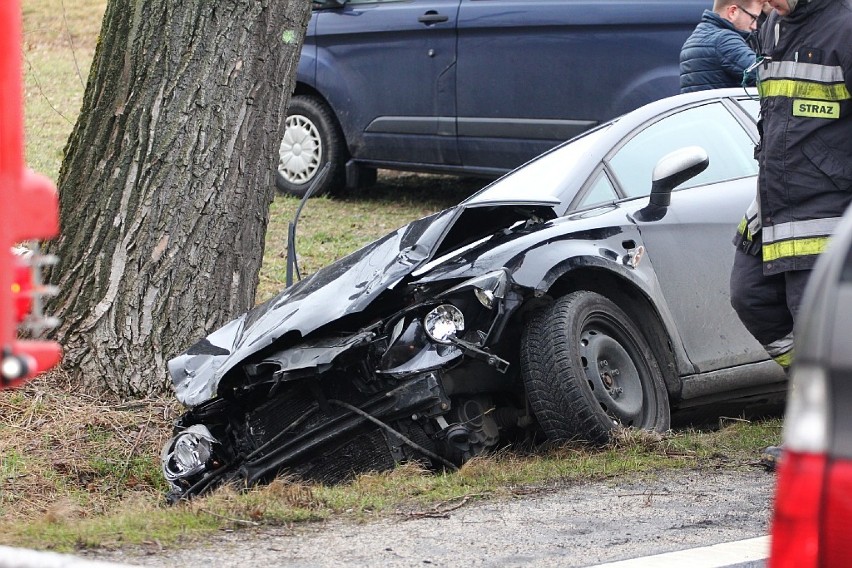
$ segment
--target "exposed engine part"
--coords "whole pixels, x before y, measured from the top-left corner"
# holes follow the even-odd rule
[[[496,409],[488,397],[474,397],[476,398],[456,399],[454,407],[445,415],[438,418],[436,423],[443,428],[438,434],[438,438],[442,443],[445,452],[449,459],[457,463],[462,463],[475,456],[480,455],[497,444],[499,440],[499,426],[492,413]]]
[[[453,470],[457,469],[456,465],[416,443],[395,429],[365,412],[347,403],[336,400],[330,400],[329,403],[345,408],[363,417],[391,433],[403,442],[420,453],[429,457],[434,460],[444,464],[449,468]]]

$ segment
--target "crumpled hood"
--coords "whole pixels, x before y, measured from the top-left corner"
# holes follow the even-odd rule
[[[219,382],[226,373],[248,357],[269,346],[288,333],[304,337],[321,327],[345,316],[363,311],[384,291],[392,288],[404,278],[432,259],[442,242],[455,230],[454,226],[466,209],[477,209],[459,205],[411,223],[327,266],[285,290],[276,297],[240,316],[195,344],[184,353],[170,360],[168,366],[175,388],[177,398],[185,405],[194,407],[216,396]],[[494,214],[495,210],[514,210],[519,206],[540,212],[546,209],[552,217],[553,202],[489,204],[489,219],[501,217]]]
[[[287,333],[295,333],[305,336],[323,325],[364,309],[383,291],[390,288],[428,259],[461,208],[455,207],[413,222],[333,263],[288,288],[274,298],[252,309],[211,334],[168,362],[169,371],[175,386],[177,398],[186,406],[195,406],[215,396],[219,382],[225,373],[247,357],[270,345]]]

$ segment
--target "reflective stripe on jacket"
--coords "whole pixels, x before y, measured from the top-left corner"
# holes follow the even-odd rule
[[[758,89],[761,99],[761,142],[756,154],[760,164],[758,187],[762,248],[765,274],[812,268],[817,256],[823,251],[841,216],[852,200],[852,37],[852,7],[849,0],[801,0],[792,14],[784,18],[773,13],[761,29],[760,39],[761,55],[766,58],[758,69]]]

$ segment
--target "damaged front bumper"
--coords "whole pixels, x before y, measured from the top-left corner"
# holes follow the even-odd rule
[[[163,473],[171,485],[170,501],[202,493],[224,482],[245,486],[268,481],[281,473],[332,484],[361,472],[386,470],[403,461],[419,461],[431,467],[452,468],[498,444],[503,435],[531,424],[516,373],[511,372],[512,362],[499,354],[501,345],[512,340],[505,332],[514,308],[520,304],[520,294],[511,287],[508,273],[501,269],[438,292],[427,287],[412,287],[402,309],[351,334],[331,333],[300,341],[286,348],[267,350],[243,362],[218,383],[218,395],[191,409],[176,424],[174,437],[165,445],[162,455]]]

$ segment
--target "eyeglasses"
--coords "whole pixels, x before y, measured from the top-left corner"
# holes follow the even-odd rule
[[[737,8],[746,14],[752,19],[752,23],[756,23],[758,19],[759,16],[751,13],[742,7],[738,5],[736,5]]]

